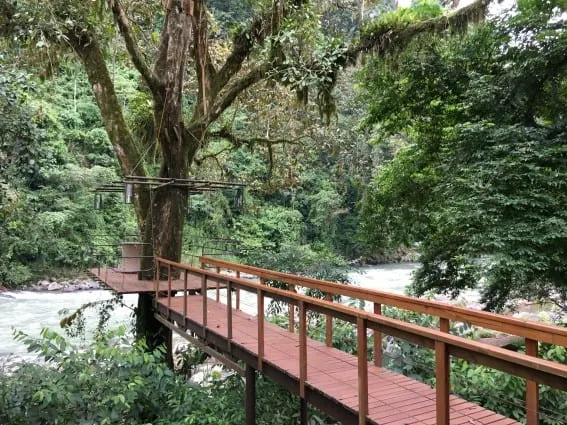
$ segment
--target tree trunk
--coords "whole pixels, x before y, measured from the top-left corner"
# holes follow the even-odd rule
[[[162,160],[159,177],[170,179],[187,179],[189,167],[200,142],[201,133],[195,134],[184,127],[182,102],[184,75],[191,32],[191,18],[188,13],[172,4],[167,14],[161,36],[162,41],[154,69],[162,78],[163,86],[152,90],[154,105],[154,117],[157,139],[161,148]],[[140,279],[154,279],[156,271],[160,280],[167,280],[167,269],[156,270],[152,257],[157,256],[174,261],[181,261],[184,222],[187,209],[187,189],[168,185],[165,181],[163,185],[149,191],[150,201],[145,212],[146,224],[143,230],[143,257]],[[164,343],[167,348],[168,359],[172,365],[171,331],[155,321],[152,296],[140,294],[137,312],[137,337],[144,337],[151,348]],[[179,275],[179,270],[172,270],[173,279]]]
[[[143,163],[127,125],[100,47],[96,40],[87,33],[78,35],[70,34],[69,39],[74,49],[85,68],[103,119],[103,123],[115,150],[124,175],[146,176]],[[187,204],[187,195],[185,190],[167,186],[151,191],[144,186],[136,187],[135,207],[140,234],[144,243],[143,255],[151,257],[155,254],[176,261],[180,261],[184,218]],[[168,101],[164,90],[162,102],[156,102],[156,122],[160,118],[162,125],[158,136],[163,154],[163,165],[160,173],[160,177],[177,178],[186,178],[188,174],[188,146],[183,139],[184,134],[180,96],[173,97]],[[144,338],[150,350],[165,343],[168,353],[168,361],[171,365],[171,332],[154,319],[153,294],[140,294],[136,314],[136,331],[138,339]],[[143,258],[140,278],[152,280],[154,276],[154,264],[152,258]],[[176,84],[183,84],[178,78]],[[183,51],[179,53],[183,56],[187,53]]]

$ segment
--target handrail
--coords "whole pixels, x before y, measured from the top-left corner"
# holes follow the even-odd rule
[[[307,380],[307,359],[306,340],[307,336],[306,311],[311,310],[357,324],[359,352],[365,353],[366,335],[367,329],[395,336],[435,350],[436,363],[437,425],[449,425],[449,359],[451,355],[494,368],[526,379],[530,382],[543,384],[567,391],[567,366],[525,354],[511,351],[474,341],[447,333],[361,310],[330,301],[311,297],[291,291],[268,286],[263,283],[264,278],[272,278],[268,272],[263,276],[261,283],[167,260],[157,257],[157,270],[166,265],[170,276],[172,267],[203,277],[203,332],[206,332],[207,313],[206,306],[206,280],[210,278],[218,282],[226,282],[228,288],[238,288],[257,293],[259,306],[263,304],[263,299],[266,294],[274,298],[299,307],[300,317],[299,337],[300,345],[300,396],[305,396],[305,384]],[[368,410],[368,385],[366,355],[358,355],[359,387],[359,424],[365,423]],[[263,356],[263,311],[258,310],[258,368],[262,370]],[[227,310],[229,328],[232,328],[232,307],[228,303]],[[537,398],[535,404],[529,404],[527,408],[536,410],[533,416],[537,418]],[[171,293],[169,290],[167,306],[169,314]],[[232,339],[232,329],[228,329],[229,340]],[[311,283],[316,282],[324,284],[329,283],[308,279]],[[340,285],[344,290],[352,287]],[[186,297],[184,311],[186,311]]]
[[[484,311],[473,310],[445,303],[353,286],[268,270],[260,268],[202,256],[199,262],[236,271],[245,272],[266,279],[271,279],[294,285],[307,287],[336,295],[343,295],[349,297],[391,306],[439,317],[444,319],[453,320],[469,323],[482,327],[556,345],[567,346],[567,328],[532,322]]]

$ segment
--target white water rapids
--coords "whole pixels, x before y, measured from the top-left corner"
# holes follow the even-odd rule
[[[26,358],[26,347],[13,339],[13,329],[20,330],[34,337],[38,337],[42,328],[48,327],[62,333],[64,332],[59,326],[62,311],[72,312],[85,303],[113,297],[111,292],[102,290],[91,290],[72,292],[42,292],[20,291],[0,293],[0,359],[5,359],[11,357]],[[415,263],[403,263],[364,267],[350,273],[352,282],[362,287],[395,293],[402,294],[411,281],[411,274],[419,265]],[[137,295],[126,295],[123,302],[130,307],[118,307],[111,313],[110,328],[122,324],[128,327],[131,323],[132,308],[136,305]],[[256,314],[256,295],[242,291],[241,297],[241,307],[243,311]],[[75,340],[76,343],[87,343],[97,323],[96,311],[89,309],[87,315],[87,325],[86,340]],[[221,300],[226,301],[225,291],[221,291]],[[475,294],[470,294],[471,301],[475,301]],[[209,291],[209,296],[214,297],[214,291]]]

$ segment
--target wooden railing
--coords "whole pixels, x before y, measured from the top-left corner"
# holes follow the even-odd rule
[[[368,411],[367,329],[373,330],[378,342],[375,346],[376,357],[380,358],[382,334],[390,335],[427,348],[435,350],[437,425],[449,425],[450,364],[448,359],[452,356],[500,370],[528,380],[526,407],[529,425],[536,425],[538,418],[538,384],[544,384],[567,392],[567,366],[537,358],[537,345],[539,341],[567,346],[567,329],[524,321],[496,314],[466,309],[441,303],[397,295],[261,269],[201,256],[202,269],[157,258],[157,270],[167,270],[169,283],[171,279],[172,268],[183,271],[186,280],[187,273],[201,277],[203,302],[202,319],[204,333],[207,326],[207,280],[225,284],[228,292],[244,290],[256,294],[258,310],[258,363],[257,368],[262,371],[264,359],[264,300],[266,296],[299,309],[299,390],[301,398],[305,396],[305,385],[308,379],[307,360],[307,311],[313,311],[327,316],[326,342],[330,346],[329,335],[332,342],[332,319],[340,319],[355,324],[357,328],[359,424],[365,424]],[[449,320],[466,322],[487,328],[526,337],[526,354],[514,352],[449,334]],[[381,310],[381,305],[388,305],[440,317],[440,330],[431,329],[383,316]],[[374,313],[368,312],[332,302],[332,295],[340,295],[374,302]],[[296,286],[322,290],[326,295],[324,300],[297,293]],[[227,296],[228,341],[232,341],[232,296]],[[289,284],[289,291],[265,285],[265,280],[275,280]],[[260,283],[239,277],[244,272],[259,277]],[[221,269],[236,271],[237,277],[221,273]],[[167,293],[168,312],[171,308],[171,291]],[[187,299],[184,298],[183,313],[187,317]],[[213,266],[215,271],[208,270],[206,266]],[[160,295],[156,281],[156,296]],[[290,314],[290,331],[293,320]]]
[[[450,321],[469,323],[476,326],[525,338],[526,355],[537,357],[539,341],[556,345],[567,346],[567,329],[534,322],[525,321],[510,317],[482,311],[473,310],[437,302],[352,286],[347,286],[337,283],[318,280],[235,263],[208,257],[200,257],[201,266],[214,266],[218,272],[222,269],[235,271],[239,274],[246,273],[265,280],[274,280],[288,284],[292,290],[296,292],[296,285],[312,289],[318,289],[326,294],[325,300],[332,301],[332,295],[341,295],[373,303],[373,312],[378,315],[382,315],[382,306],[386,305],[438,317],[441,332],[450,333]],[[536,382],[528,380],[526,384],[526,409],[528,425],[537,425],[539,421],[539,389]],[[374,336],[374,361],[377,366],[382,366],[382,335],[377,331]],[[332,316],[326,315],[326,343],[329,347],[332,343]],[[290,331],[294,328],[293,320],[290,320]],[[293,306],[290,310],[290,319],[293,314]]]

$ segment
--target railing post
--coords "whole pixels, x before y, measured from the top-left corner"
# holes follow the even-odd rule
[[[294,333],[295,329],[295,307],[292,303],[288,304],[289,325],[289,332]],[[294,293],[296,293],[295,285],[291,285],[290,289],[289,290]]]
[[[184,273],[184,300],[183,311],[184,318],[183,320],[184,326],[186,329],[187,315],[187,290],[188,276],[188,272],[185,268]]]
[[[236,288],[236,292],[235,307],[237,311],[240,310],[240,288]],[[239,280],[241,276],[240,271],[236,271],[236,276]]]
[[[172,265],[168,264],[168,304],[167,302],[168,308],[168,318],[170,318],[171,314],[171,278],[172,280],[171,271],[171,266]]]
[[[232,283],[229,281],[227,281],[227,330],[228,348],[229,354],[231,351],[232,329]]]
[[[382,333],[378,331],[374,330],[373,332],[374,338],[373,346],[374,350],[374,364],[378,367],[382,367],[382,363],[383,359],[382,354]],[[378,303],[374,303],[373,310],[374,314],[381,315],[382,313],[382,304]]]
[[[264,294],[262,290],[258,288],[257,293],[257,307],[258,335],[258,370],[263,371],[264,344]]]
[[[256,389],[255,387],[256,375],[255,371],[252,366],[246,365],[245,373],[246,387],[246,425],[256,425],[256,413],[255,409],[256,403]]]
[[[300,398],[300,425],[308,425],[308,411],[307,402],[304,398]]]
[[[160,262],[156,257],[156,261],[155,264],[156,270],[154,271],[155,287],[155,299],[157,300],[159,292],[159,274],[160,266]]]
[[[217,302],[221,301],[220,300],[220,284],[217,278],[217,289],[216,287]],[[220,267],[217,266],[216,270],[219,275],[220,273]]]
[[[366,320],[360,317],[357,317],[357,337],[358,371],[358,411],[359,425],[366,425],[366,418],[368,414],[368,371],[367,348],[367,343]]]
[[[202,312],[203,318],[202,316],[203,332],[203,337],[206,337],[207,319],[207,294],[206,296],[207,288],[207,275],[203,274],[202,276],[201,283],[202,308]]]
[[[526,380],[526,413],[527,425],[539,425],[539,392],[538,383],[530,380]],[[526,354],[529,356],[538,357],[538,341],[527,338],[525,340]]]
[[[300,397],[305,399],[305,384],[307,380],[307,325],[306,308],[304,300],[299,300],[299,317],[300,321],[299,332],[299,351],[300,349],[299,358],[300,380]]]
[[[326,330],[325,338],[326,346],[328,347],[332,347],[333,343],[333,317],[327,314],[326,317],[325,332]],[[333,301],[332,294],[330,293],[326,293],[325,296],[325,300],[331,302]]]
[[[450,323],[449,319],[440,317],[440,330],[441,332],[450,333]]]
[[[449,425],[450,417],[450,408],[449,401],[450,387],[450,365],[448,347],[444,342],[439,341],[435,341],[436,371],[436,425]]]

